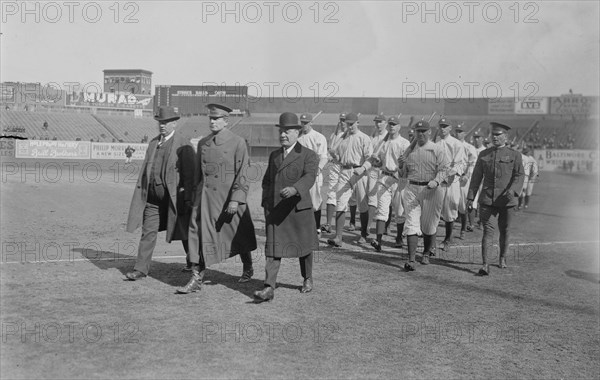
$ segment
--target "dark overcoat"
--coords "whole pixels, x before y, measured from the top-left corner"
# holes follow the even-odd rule
[[[169,197],[169,203],[166,215],[161,215],[159,231],[166,231],[166,241],[170,242],[174,240],[187,240],[187,235],[191,210],[186,206],[186,202],[191,203],[193,196],[193,189],[195,158],[194,150],[189,141],[176,130],[172,137],[173,141],[171,148],[168,154],[166,170],[163,174]],[[140,172],[129,210],[126,232],[134,232],[142,225],[144,211],[147,201],[150,174],[160,135],[150,140]]]
[[[491,147],[484,150],[479,154],[476,163],[471,179],[467,199],[472,200],[474,199],[479,188],[482,183],[481,193],[479,196],[479,204],[496,207],[513,207],[517,205],[519,194],[521,193],[524,180],[524,171],[521,153],[505,146],[500,148]]]
[[[318,248],[318,239],[316,231],[316,224],[309,190],[314,185],[319,161],[317,153],[297,143],[291,151],[283,160],[283,149],[278,149],[270,154],[268,167],[262,182],[262,206],[265,210],[266,240],[265,257],[281,257],[285,258],[306,256]],[[280,196],[280,190],[292,186],[298,191],[297,195],[285,199]]]
[[[194,189],[195,194],[189,233],[189,250],[203,255],[206,266],[221,262],[228,258],[243,252],[250,252],[257,248],[256,235],[249,208],[246,202],[249,185],[247,179],[249,160],[246,142],[243,138],[224,128],[216,135],[211,134],[198,141],[196,172]],[[230,201],[238,202],[237,213],[232,215],[225,212]]]

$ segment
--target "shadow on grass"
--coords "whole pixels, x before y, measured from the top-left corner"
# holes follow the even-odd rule
[[[125,277],[126,273],[132,271],[135,264],[135,258],[129,255],[125,255],[109,251],[100,251],[89,249],[76,248],[72,251],[80,253],[82,257],[87,259],[98,268],[102,270],[117,269],[122,273],[124,281],[128,281]],[[259,290],[263,288],[263,281],[255,278],[246,283],[239,283],[238,281],[241,275],[231,275],[220,271],[207,268],[204,278],[203,287],[218,285],[222,285],[239,292],[251,298],[255,290]],[[190,278],[191,272],[181,272],[185,265],[185,258],[182,257],[182,263],[167,263],[156,260],[152,260],[148,276],[172,287],[180,287],[186,285]],[[277,282],[277,288],[301,289],[301,285],[296,285],[298,286]]]
[[[580,279],[594,283],[600,283],[600,274],[596,273],[582,272],[583,271],[573,270],[568,270],[564,272],[567,276],[574,278]]]

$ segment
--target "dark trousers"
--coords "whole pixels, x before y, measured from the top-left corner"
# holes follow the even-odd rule
[[[276,281],[278,273],[281,263],[281,258],[270,257],[266,257],[265,273],[266,272],[264,284],[265,286],[269,286],[275,289],[276,285]],[[301,274],[304,279],[312,278],[313,256],[312,252],[308,255],[299,258]]]
[[[168,193],[163,186],[151,184],[148,189],[148,199],[144,211],[142,227],[142,235],[139,243],[137,259],[134,269],[139,271],[147,275],[149,271],[153,253],[156,243],[158,232],[161,228],[165,228],[168,210],[168,204],[169,200]],[[182,243],[185,251],[187,252],[187,240],[183,240]]]
[[[499,234],[499,257],[505,257],[509,244],[509,229],[512,217],[512,207],[495,207],[484,205],[480,205],[479,214],[481,222],[483,226],[482,251],[483,264],[488,264],[488,255],[493,245],[494,234],[495,228],[494,223],[494,219],[497,219]]]

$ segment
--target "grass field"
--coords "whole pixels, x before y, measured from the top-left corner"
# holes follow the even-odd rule
[[[507,270],[492,266],[490,277],[479,277],[481,231],[472,232],[426,266],[420,265],[410,274],[401,269],[408,252],[391,247],[392,236],[387,236],[383,252],[377,253],[368,245],[355,245],[356,233],[346,233],[343,249],[330,249],[321,236],[321,250],[315,254],[313,293],[300,294],[301,279],[298,260],[284,260],[273,302],[253,304],[252,291],[261,288],[264,275],[264,223],[259,205],[260,180],[253,183],[249,199],[260,247],[255,253],[255,278],[247,284],[236,283],[243,266],[237,258],[209,268],[202,291],[189,295],[175,295],[175,287],[185,284],[190,274],[180,272],[186,260],[180,243],[166,244],[161,232],[149,278],[134,282],[124,281],[124,274],[133,267],[140,234],[125,233],[124,226],[140,163],[126,167],[120,162],[37,161],[6,158],[2,160],[1,201],[1,378],[18,378],[596,378],[600,377],[599,284],[598,228],[599,224],[598,178],[543,172],[528,210],[515,215]],[[444,229],[438,228],[438,242]]]

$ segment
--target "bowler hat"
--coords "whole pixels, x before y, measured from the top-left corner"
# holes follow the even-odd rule
[[[298,117],[295,113],[287,112],[285,112],[281,114],[279,118],[279,123],[275,125],[280,128],[293,129],[299,129],[303,127],[299,124]]]
[[[303,122],[308,123],[312,121],[312,115],[310,114],[305,113],[300,116],[300,121]]]
[[[180,119],[179,113],[175,112],[175,111],[173,107],[169,106],[159,106],[157,110],[157,112],[154,117],[154,119],[160,122],[167,122],[174,121]]]
[[[416,131],[425,131],[430,129],[430,126],[428,122],[423,120],[416,122],[414,129]]]
[[[346,115],[346,119],[345,119],[347,123],[352,124],[358,121],[358,115],[354,113],[349,113]]]
[[[208,116],[212,118],[218,118],[228,116],[231,111],[232,113],[232,109],[226,106],[218,104],[211,103],[206,106],[209,110],[209,112]]]

